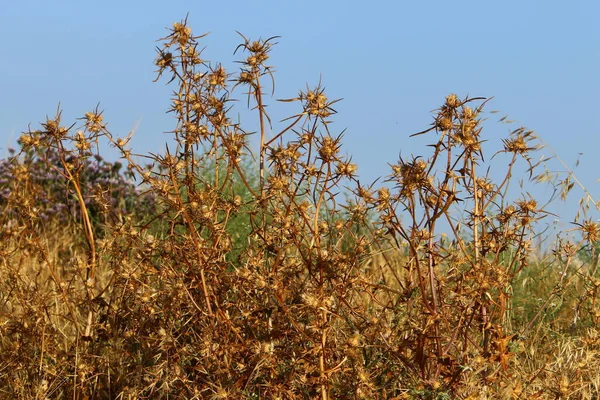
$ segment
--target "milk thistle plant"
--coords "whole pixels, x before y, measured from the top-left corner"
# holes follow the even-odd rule
[[[277,38],[251,40],[240,34],[237,72],[204,58],[201,42],[205,35],[195,35],[186,20],[174,24],[159,42],[155,63],[158,78],[173,87],[169,112],[174,116],[173,143],[141,165],[130,147],[131,135],[119,136],[109,131],[99,108],[88,113],[74,126],[64,127],[60,112],[20,138],[20,148],[0,164],[0,227],[0,398],[99,398],[294,399],[597,398],[600,388],[597,378],[600,312],[596,300],[599,283],[596,250],[599,226],[584,213],[570,236],[563,234],[546,252],[534,247],[540,223],[547,214],[544,203],[524,193],[513,198],[512,176],[527,174],[535,182],[569,183],[573,179],[553,180],[534,156],[542,144],[531,130],[514,128],[492,157],[484,157],[486,99],[449,95],[435,113],[430,128],[417,134],[431,138],[428,155],[400,157],[379,186],[359,181],[358,168],[343,151],[342,134],[331,129],[336,103],[320,83],[284,100],[295,110],[278,125],[266,111],[274,90],[275,72],[270,60]],[[251,133],[232,117],[236,96],[243,97],[256,118],[257,132]],[[103,142],[118,149],[124,164],[106,162],[97,152]]]

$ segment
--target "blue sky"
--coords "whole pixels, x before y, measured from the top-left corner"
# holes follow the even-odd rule
[[[65,121],[70,123],[100,103],[110,130],[122,137],[139,121],[139,126],[131,143],[135,152],[161,151],[174,122],[167,111],[170,89],[163,82],[153,83],[156,39],[166,34],[165,28],[189,15],[189,23],[196,34],[212,32],[205,40],[204,58],[235,68],[233,52],[240,40],[236,30],[251,38],[281,36],[271,56],[277,82],[275,98],[293,97],[308,84],[313,87],[321,78],[330,98],[345,98],[337,106],[334,133],[346,129],[344,147],[358,165],[360,175],[366,182],[388,173],[387,163],[394,163],[399,155],[426,154],[426,138],[409,139],[409,135],[428,127],[432,119],[430,111],[441,105],[447,94],[494,97],[487,109],[501,112],[490,116],[488,139],[497,144],[508,132],[509,126],[490,122],[505,114],[538,133],[573,168],[579,153],[583,153],[576,174],[596,198],[600,198],[598,150],[600,143],[599,105],[600,101],[600,27],[596,21],[600,11],[600,2],[590,0],[554,1],[453,2],[445,1],[256,1],[252,2],[164,1],[26,1],[4,2],[0,16],[0,34],[4,39],[2,62],[0,66],[0,157],[31,122],[33,127],[47,115],[53,115],[60,101]],[[287,105],[276,106],[274,98],[270,102],[275,121],[298,110]]]

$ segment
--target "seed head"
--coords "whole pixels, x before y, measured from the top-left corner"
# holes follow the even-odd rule
[[[598,239],[600,232],[600,228],[599,224],[591,220],[588,220],[580,224],[580,230],[583,232],[586,239],[590,244],[594,244]]]
[[[323,139],[320,147],[318,151],[321,159],[325,162],[329,162],[334,160],[339,150],[338,142],[329,136],[323,137]]]
[[[446,105],[450,108],[454,109],[460,106],[461,103],[457,95],[455,94],[451,94],[446,97]]]
[[[340,175],[350,178],[352,178],[356,172],[357,168],[356,164],[353,164],[349,162],[339,162],[336,166],[337,171],[336,172]]]
[[[436,126],[439,130],[446,131],[452,129],[453,125],[452,119],[448,117],[444,116],[445,117],[442,117],[436,121]]]

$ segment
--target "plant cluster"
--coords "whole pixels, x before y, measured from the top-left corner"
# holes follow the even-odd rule
[[[85,207],[98,228],[109,220],[137,212],[141,214],[154,213],[156,208],[152,193],[143,192],[134,181],[131,171],[121,171],[123,165],[119,162],[109,162],[97,153],[92,153],[89,142],[81,143],[83,133],[79,131],[70,137],[66,135],[59,140],[50,139],[41,144],[41,138],[47,135],[48,131],[38,130],[23,136],[19,142],[23,150],[18,156],[13,148],[9,150],[10,156],[0,161],[0,205],[5,213],[5,220],[14,220],[22,216],[43,223],[52,221],[67,224],[80,222],[81,210],[77,197],[73,195],[73,185],[79,186]],[[43,126],[47,128],[53,123],[60,123],[60,115],[54,120],[47,120]],[[74,149],[67,149],[68,144],[74,144]],[[67,173],[70,168],[72,176]]]
[[[598,225],[589,218],[579,222],[574,240],[564,236],[544,255],[533,244],[540,221],[548,213],[529,195],[509,199],[511,178],[522,164],[534,182],[549,179],[532,157],[541,144],[530,130],[514,128],[493,158],[507,158],[507,166],[491,175],[482,146],[485,99],[448,96],[424,134],[434,137],[431,155],[398,159],[382,187],[359,182],[356,165],[342,150],[342,135],[330,131],[335,105],[320,84],[286,100],[297,110],[272,137],[266,135],[274,126],[267,111],[266,92],[275,84],[269,60],[276,38],[250,40],[241,35],[239,70],[234,73],[203,58],[199,40],[184,21],[174,24],[157,49],[157,79],[165,76],[174,87],[170,111],[175,118],[174,143],[161,154],[149,154],[150,165],[139,165],[129,147],[130,135],[120,138],[109,131],[98,109],[85,115],[80,128],[62,126],[60,112],[20,138],[21,151],[2,164],[0,270],[0,398],[69,398],[294,399],[595,398],[600,392],[597,325],[600,312],[596,300],[599,284],[597,251]],[[248,132],[230,116],[235,92],[241,89],[256,116],[259,132]],[[92,152],[102,140],[116,147],[127,164],[127,177],[140,182],[144,195],[120,174],[120,164],[108,164]]]

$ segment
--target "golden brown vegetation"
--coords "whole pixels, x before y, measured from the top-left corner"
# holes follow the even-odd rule
[[[176,116],[175,147],[150,157],[151,166],[141,166],[128,147],[130,136],[119,139],[109,132],[98,109],[85,115],[80,129],[63,126],[59,113],[20,138],[21,152],[13,157],[2,203],[0,258],[0,398],[131,399],[143,398],[214,399],[359,399],[597,398],[600,391],[600,350],[597,255],[598,224],[586,219],[577,226],[582,234],[579,241],[561,238],[545,252],[533,245],[545,208],[527,194],[510,199],[511,176],[525,172],[533,182],[549,178],[530,157],[541,145],[533,133],[522,128],[513,130],[496,155],[507,163],[491,177],[482,150],[485,99],[448,96],[425,133],[433,138],[430,155],[397,160],[384,186],[364,185],[356,178],[357,168],[342,152],[341,137],[328,130],[335,104],[320,85],[286,101],[298,104],[298,110],[272,138],[265,134],[272,123],[263,99],[274,78],[268,62],[275,38],[252,41],[242,36],[240,70],[233,74],[202,59],[198,41],[185,22],[175,24],[157,52],[158,75],[174,85],[171,112]],[[86,162],[101,139],[115,146],[156,204],[152,212],[116,213],[101,186],[91,193],[83,186]],[[57,174],[77,213],[68,222],[41,218],[39,197],[47,187],[31,178],[32,156]],[[259,122],[257,166],[245,162],[251,155],[248,133],[228,116],[233,92],[242,89]]]

